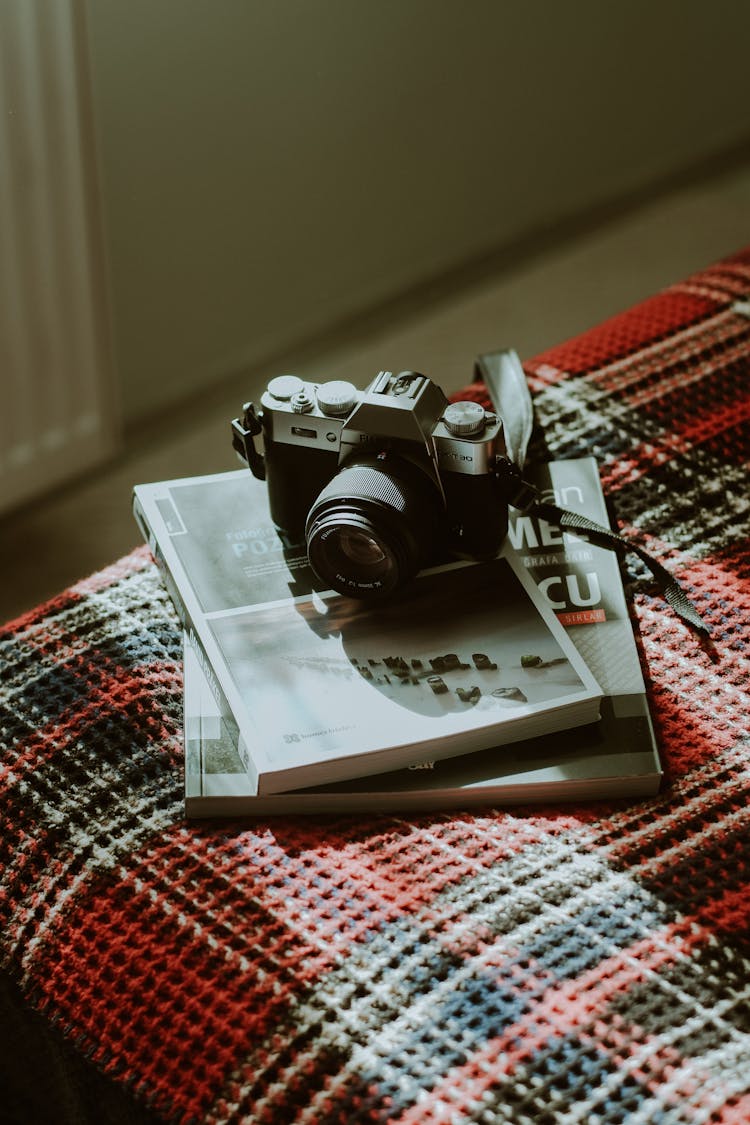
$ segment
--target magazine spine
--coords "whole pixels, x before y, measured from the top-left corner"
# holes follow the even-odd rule
[[[232,709],[216,675],[201,638],[196,628],[166,559],[151,531],[148,519],[136,493],[133,499],[133,511],[136,522],[150,550],[182,626],[193,648],[195,656],[199,663],[205,679],[221,713],[232,732],[232,737],[243,765],[250,778],[253,785],[257,787],[258,775],[257,768],[242,737]]]

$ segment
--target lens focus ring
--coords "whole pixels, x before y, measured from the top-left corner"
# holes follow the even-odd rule
[[[357,499],[367,498],[377,501],[400,513],[405,510],[408,500],[405,488],[400,482],[385,474],[383,470],[367,465],[355,465],[345,469],[324,488],[317,500],[315,507],[324,501],[351,497]]]

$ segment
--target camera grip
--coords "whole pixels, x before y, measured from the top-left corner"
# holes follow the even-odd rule
[[[267,443],[266,448],[265,463],[270,513],[275,526],[294,542],[303,542],[305,523],[311,506],[321,491],[337,471],[338,455],[336,450],[318,450],[281,443]]]
[[[450,551],[458,555],[481,559],[493,558],[498,552],[507,534],[508,524],[508,510],[496,476],[492,474],[471,475],[456,473],[445,473],[442,478],[446,501],[447,520]]]

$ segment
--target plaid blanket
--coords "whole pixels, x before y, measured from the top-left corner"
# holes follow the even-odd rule
[[[635,534],[679,576],[712,629],[711,650],[668,611],[638,560],[628,560],[626,577],[667,778],[660,796],[645,801],[427,815],[187,823],[182,812],[181,647],[179,624],[147,550],[140,549],[2,630],[0,902],[3,982],[2,1120],[351,1123],[723,1123],[750,1121],[749,914],[748,876],[750,528],[750,250],[713,266],[526,364],[547,453],[557,458],[594,453],[626,534]],[[484,397],[476,383],[465,394]]]

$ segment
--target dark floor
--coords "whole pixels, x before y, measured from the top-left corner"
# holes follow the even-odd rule
[[[293,357],[282,357],[268,376],[291,370],[324,378],[345,377],[362,386],[380,369],[418,369],[429,375],[448,392],[469,381],[474,355],[511,345],[524,358],[577,333],[726,254],[750,244],[750,165],[745,164],[666,193],[564,238],[558,232],[545,248],[537,244],[510,260],[497,259],[491,269],[485,261],[410,297]],[[243,400],[257,392],[256,386],[233,386],[128,436],[123,454],[92,476],[0,521],[0,621],[9,620],[129,551],[141,542],[130,512],[130,493],[134,483],[237,468],[229,443],[229,421]]]

